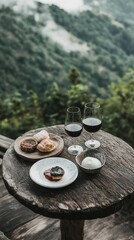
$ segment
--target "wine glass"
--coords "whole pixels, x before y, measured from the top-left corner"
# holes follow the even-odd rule
[[[74,139],[74,138],[79,136],[81,134],[83,127],[82,123],[81,112],[79,107],[71,106],[73,107],[69,107],[66,112],[65,125],[65,130],[68,135]],[[83,151],[83,148],[79,145],[74,144],[72,145],[68,148],[68,152],[73,155],[76,155],[82,151]]]
[[[98,132],[96,131],[100,130],[102,123],[100,115],[100,105],[98,103],[94,102],[89,102],[85,104],[84,111],[83,122],[82,120],[84,128],[84,129],[92,134],[92,138],[89,140],[85,142],[86,147],[93,149],[95,149],[99,147],[100,146],[100,142],[98,140],[94,140],[93,136],[95,132]]]

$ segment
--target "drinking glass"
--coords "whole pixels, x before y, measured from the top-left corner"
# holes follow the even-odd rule
[[[82,120],[84,128],[84,129],[92,134],[92,138],[89,140],[85,142],[86,147],[93,149],[98,148],[100,146],[100,142],[94,139],[94,133],[98,131],[99,130],[100,130],[102,123],[100,115],[100,105],[98,103],[94,102],[89,102],[85,104],[84,110],[83,121]]]
[[[82,121],[81,112],[79,107],[71,106],[73,107],[69,107],[66,112],[65,123],[65,130],[68,135],[74,139],[76,137],[80,136],[81,133],[83,128]],[[79,145],[74,144],[72,145],[68,148],[68,152],[73,155],[76,155],[82,151],[83,151],[83,148]]]

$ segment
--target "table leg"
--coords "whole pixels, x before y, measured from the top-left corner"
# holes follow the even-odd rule
[[[84,234],[84,220],[60,220],[61,237],[61,240],[83,240]]]

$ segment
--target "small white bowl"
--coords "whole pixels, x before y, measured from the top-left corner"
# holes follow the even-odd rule
[[[91,149],[88,149],[84,151],[77,155],[75,159],[76,159],[76,162],[80,168],[81,169],[86,172],[89,173],[94,174],[99,172],[101,168],[105,165],[106,159],[105,155],[99,150],[93,149],[95,150]],[[100,161],[101,165],[98,167],[94,166],[96,167],[91,169],[88,165],[88,168],[83,166],[82,163],[82,161],[87,157],[95,158]]]

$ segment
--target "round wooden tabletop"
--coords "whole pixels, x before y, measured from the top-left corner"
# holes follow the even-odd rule
[[[12,144],[3,157],[3,177],[6,185],[10,193],[16,197],[20,202],[39,214],[53,218],[68,219],[91,219],[108,216],[121,208],[123,203],[133,195],[134,191],[134,150],[126,143],[122,140],[112,135],[100,130],[95,137],[101,141],[100,151],[104,153],[106,157],[106,163],[99,173],[94,175],[88,174],[79,169],[78,177],[73,183],[63,188],[55,189],[49,189],[38,185],[31,180],[29,174],[29,170],[33,163],[23,159],[16,155]],[[49,133],[57,134],[64,139],[64,148],[60,156],[72,160],[76,165],[75,157],[67,153],[67,149],[72,143],[72,139],[65,133],[63,125],[59,125],[45,128]],[[84,130],[83,131],[80,137],[75,139],[78,143],[85,148],[84,141],[90,138],[90,134]],[[37,129],[32,131],[34,133],[42,129]]]

